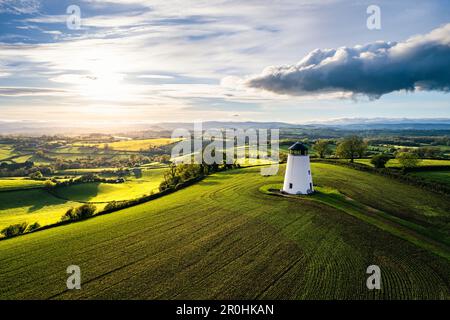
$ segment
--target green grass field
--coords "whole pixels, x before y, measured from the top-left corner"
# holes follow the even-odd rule
[[[450,166],[450,160],[441,160],[427,159],[423,159],[419,162],[418,167],[425,166]],[[399,168],[401,167],[397,159],[393,159],[389,160],[386,166],[386,167],[391,168]],[[370,159],[355,159],[355,163],[360,163],[372,166],[371,162],[370,164]]]
[[[94,202],[102,202],[119,201],[135,199],[147,195],[153,192],[155,193],[159,191],[159,186],[163,179],[163,174],[166,169],[151,169],[142,171],[143,174],[141,178],[127,178],[126,182],[118,184],[100,183],[91,183],[74,185],[66,187],[59,188],[55,190],[55,194],[62,198],[73,201]]]
[[[448,185],[450,185],[450,170],[444,170],[442,171],[429,171],[415,172],[410,174],[416,176],[417,176],[433,182],[436,182]]]
[[[44,190],[19,190],[12,192],[1,192],[2,191],[20,189],[35,188],[43,185],[43,181],[38,181],[20,178],[0,178],[0,230],[9,225],[23,222],[32,223],[37,222],[42,226],[58,222],[63,214],[72,207],[77,207],[81,205],[85,202],[94,202],[99,210],[103,209],[107,202],[127,200],[135,199],[158,191],[161,182],[163,178],[164,168],[157,169],[146,169],[142,171],[142,177],[138,178],[133,177],[127,178],[126,182],[121,184],[93,183],[81,184],[58,188],[53,191],[54,195]]]
[[[0,160],[6,159],[14,155],[12,148],[8,145],[0,144]]]
[[[132,140],[126,140],[109,143],[107,144],[111,150],[122,151],[134,151],[147,150],[151,148],[169,144],[178,141],[178,139],[162,138],[158,138],[154,139]],[[79,143],[81,144],[74,144],[74,147],[85,146],[95,146],[99,148],[103,148],[105,144]]]
[[[308,199],[278,197],[262,193],[259,189],[266,184],[281,184],[283,171],[278,176],[262,177],[258,168],[247,168],[212,175],[195,185],[141,205],[81,222],[55,228],[0,242],[0,299],[42,298],[47,299],[206,299],[214,298],[233,299],[450,299],[450,261],[363,220],[335,206]],[[414,219],[418,222],[442,228],[439,222],[449,222],[450,202],[439,195],[383,177],[329,164],[313,164],[312,169],[315,184],[334,189],[358,202],[360,209],[367,202],[372,209],[382,210],[390,215]],[[82,271],[82,290],[66,290],[66,267],[74,264],[80,266]],[[369,291],[365,285],[367,277],[366,269],[371,264],[379,265],[382,271],[382,290]]]
[[[0,192],[9,190],[22,189],[35,188],[43,186],[44,181],[37,180],[33,180],[26,178],[0,178]]]
[[[44,190],[40,189],[34,190],[24,190],[9,192],[0,192],[0,230],[10,225],[24,222],[31,223],[37,222],[42,226],[58,222],[62,216],[69,208],[79,206],[82,204],[63,200],[54,197]]]

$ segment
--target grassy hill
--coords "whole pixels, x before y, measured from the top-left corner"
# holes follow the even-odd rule
[[[0,192],[2,191],[6,191],[18,189],[38,188],[43,186],[44,182],[45,181],[38,180],[34,180],[27,178],[0,178]]]
[[[35,189],[31,190],[22,190],[10,192],[0,192],[0,230],[8,226],[14,224],[26,222],[30,224],[36,222],[38,222],[41,226],[57,222],[61,219],[61,217],[66,211],[72,207],[77,207],[81,205],[80,203],[59,199],[51,195],[46,191],[42,189]]]
[[[102,202],[119,201],[136,199],[149,194],[152,192],[158,192],[160,183],[163,179],[165,168],[157,169],[142,170],[142,177],[138,178],[134,178],[127,177],[127,182],[118,184],[100,183],[93,183],[81,184],[58,188],[54,193],[61,198],[74,201],[91,202]]]
[[[86,183],[57,188],[50,193],[44,189],[38,190],[32,188],[38,188],[43,186],[44,181],[33,180],[26,178],[4,178],[0,179],[0,230],[10,225],[24,222],[31,223],[37,222],[42,226],[58,222],[66,211],[72,207],[77,207],[81,205],[85,202],[91,202],[95,203],[98,212],[106,206],[107,202],[113,201],[132,200],[157,191],[162,180],[165,168],[157,168],[155,169],[143,169],[141,177],[137,178],[133,176],[127,177],[125,183],[114,184],[108,183]],[[95,169],[79,169],[78,173],[95,172]]]
[[[450,260],[402,238],[395,232],[406,228],[393,220],[385,219],[390,227],[385,230],[335,206],[309,199],[276,197],[259,191],[265,185],[282,183],[282,173],[272,177],[264,177],[259,174],[259,168],[247,168],[212,175],[200,183],[156,200],[108,215],[0,242],[0,299],[23,298],[82,299],[111,298],[140,299],[258,298],[289,299],[372,299],[385,298],[395,299],[416,298],[450,299]],[[449,229],[450,201],[438,195],[379,176],[329,164],[313,164],[312,170],[315,183],[324,187],[337,189],[363,213],[375,217],[378,209],[390,216],[440,231]],[[73,264],[80,265],[82,272],[82,290],[66,291],[66,267]],[[366,268],[373,264],[380,265],[382,272],[382,291],[369,291],[366,287]],[[411,236],[440,247],[441,252],[449,252],[445,237],[441,239],[427,239],[412,229]]]

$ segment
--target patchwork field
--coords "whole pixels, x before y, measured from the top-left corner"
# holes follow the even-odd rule
[[[212,175],[195,185],[147,203],[114,213],[0,242],[0,298],[87,299],[203,299],[207,298],[264,299],[418,299],[450,299],[450,260],[403,239],[335,206],[310,199],[278,197],[260,192],[262,186],[282,183],[282,171],[278,176],[262,177],[258,168],[247,168]],[[450,202],[438,195],[382,177],[328,164],[312,164],[314,182],[324,188],[334,188],[344,195],[343,199],[366,209],[367,216],[375,217],[379,209],[388,215],[415,221],[419,225],[427,225],[440,230],[447,230],[450,219]],[[366,267],[373,264],[379,265],[382,271],[382,291],[369,291],[366,287]],[[65,286],[67,278],[66,267],[73,264],[80,265],[82,272],[82,290],[68,291]],[[448,254],[449,249],[442,239],[434,244]],[[397,224],[391,220],[391,228],[397,228]]]
[[[126,140],[109,143],[108,144],[109,149],[119,151],[135,151],[147,150],[151,148],[169,144],[178,141],[178,139],[162,138],[155,139],[131,140]],[[80,143],[73,146],[95,146],[99,148],[104,148],[105,144]]]
[[[10,157],[14,155],[11,146],[7,145],[0,144],[0,160],[2,160]]]

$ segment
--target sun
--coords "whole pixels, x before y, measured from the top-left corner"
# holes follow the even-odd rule
[[[116,73],[106,70],[94,71],[91,75],[86,76],[86,80],[80,89],[81,94],[92,100],[111,101],[119,101],[124,99],[128,96],[127,85],[123,83],[124,74]]]

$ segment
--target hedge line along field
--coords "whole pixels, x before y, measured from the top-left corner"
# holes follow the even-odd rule
[[[283,169],[278,176],[262,177],[257,167],[229,171],[212,175],[195,185],[141,205],[80,222],[34,233],[0,242],[0,299],[215,299],[450,299],[450,261],[440,257],[332,207],[313,201],[278,197],[262,193],[259,189],[264,185],[282,183]],[[326,164],[312,164],[313,176],[319,184],[329,183],[331,187],[342,187],[357,198],[360,192],[364,194],[362,201],[371,201],[371,206],[403,205],[403,213],[418,212],[417,202],[432,209],[436,216],[449,218],[448,201],[441,196],[411,186],[395,185],[398,192],[391,193],[392,180],[347,168]],[[373,264],[380,265],[382,272],[382,290],[369,291],[366,287],[366,268]],[[66,290],[66,267],[73,264],[80,266],[82,274],[82,290]]]

